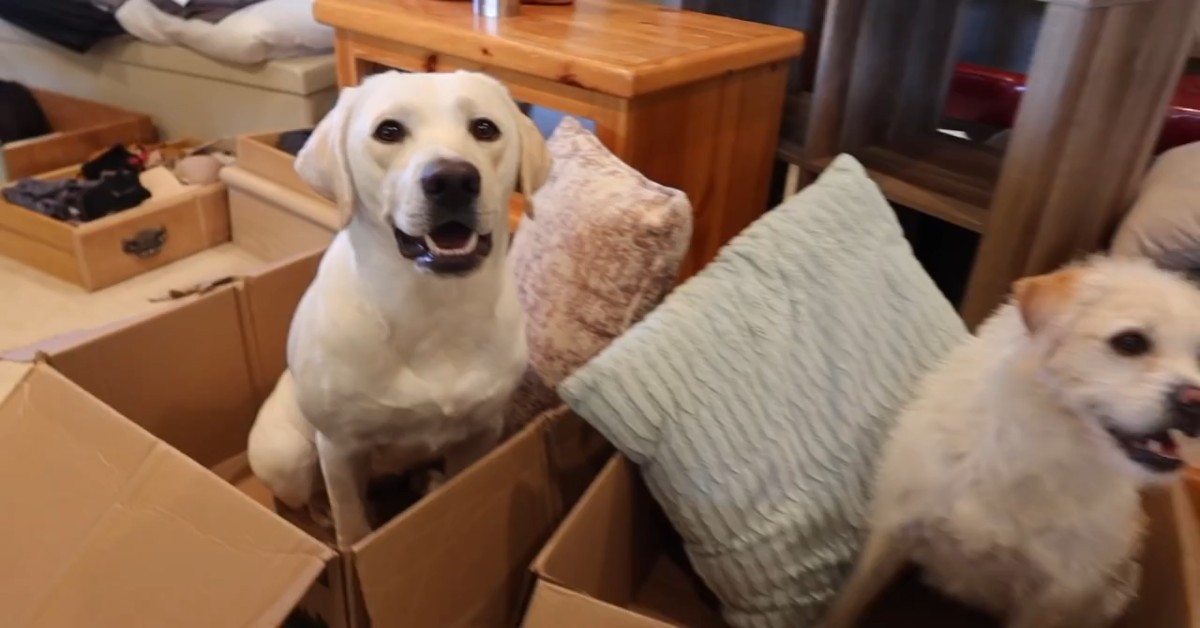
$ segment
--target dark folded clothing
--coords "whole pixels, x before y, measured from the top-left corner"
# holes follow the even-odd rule
[[[285,132],[280,134],[277,143],[277,147],[281,150],[290,154],[295,155],[301,150],[313,132],[312,128]]]
[[[174,0],[150,0],[151,4],[165,13],[187,19],[198,19],[213,23],[218,22],[239,9],[255,4],[262,0],[192,0],[183,6]]]
[[[0,144],[19,141],[51,133],[50,124],[34,95],[27,87],[18,83],[0,80]]]
[[[140,183],[136,173],[120,172],[106,175],[95,181],[73,179],[55,180],[24,179],[3,190],[3,197],[10,203],[29,209],[58,220],[69,222],[87,222],[134,207],[149,199],[151,195]]]
[[[77,52],[84,53],[101,40],[125,33],[114,16],[100,9],[87,0],[0,0],[0,18],[30,32]]]
[[[144,169],[141,158],[130,151],[126,146],[118,144],[96,157],[82,165],[80,172],[86,180],[99,180],[105,173],[126,172],[139,173]]]

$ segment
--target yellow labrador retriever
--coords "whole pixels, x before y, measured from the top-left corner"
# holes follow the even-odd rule
[[[495,446],[501,431],[503,410],[527,363],[523,315],[505,258],[508,245],[507,206],[515,189],[528,198],[547,178],[551,162],[541,135],[499,82],[479,73],[409,74],[388,71],[342,92],[334,110],[322,120],[297,158],[296,170],[316,191],[336,201],[344,221],[295,313],[288,340],[288,368],[261,410],[250,435],[248,452],[251,468],[282,502],[298,509],[311,502],[322,470],[339,544],[347,547],[369,534],[373,526],[364,492],[372,475],[403,472],[433,460],[445,459],[445,477],[458,473]]]

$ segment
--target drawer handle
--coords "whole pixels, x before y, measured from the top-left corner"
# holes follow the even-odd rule
[[[159,253],[169,237],[166,226],[155,228],[148,228],[139,231],[129,238],[123,240],[122,249],[124,253],[141,258],[151,257]]]

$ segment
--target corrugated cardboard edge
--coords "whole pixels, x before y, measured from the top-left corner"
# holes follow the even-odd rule
[[[522,626],[526,628],[562,628],[566,626],[573,628],[670,628],[672,625],[608,603],[600,601],[551,581],[542,579],[538,582]]]

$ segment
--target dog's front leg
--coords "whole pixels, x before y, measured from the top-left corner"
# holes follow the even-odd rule
[[[370,456],[365,452],[352,451],[339,447],[318,432],[317,443],[320,463],[324,478],[339,548],[348,548],[371,533],[371,527],[366,493],[370,475]]]
[[[503,428],[503,423],[498,423],[494,426],[490,426],[486,429],[471,436],[448,449],[445,456],[444,472],[442,476],[433,478],[430,482],[428,490],[432,491],[444,484],[446,481],[464,471],[491,451],[498,444]]]
[[[908,548],[900,542],[899,536],[891,529],[872,530],[852,574],[821,623],[821,628],[854,628],[870,605],[903,568],[908,558]]]

